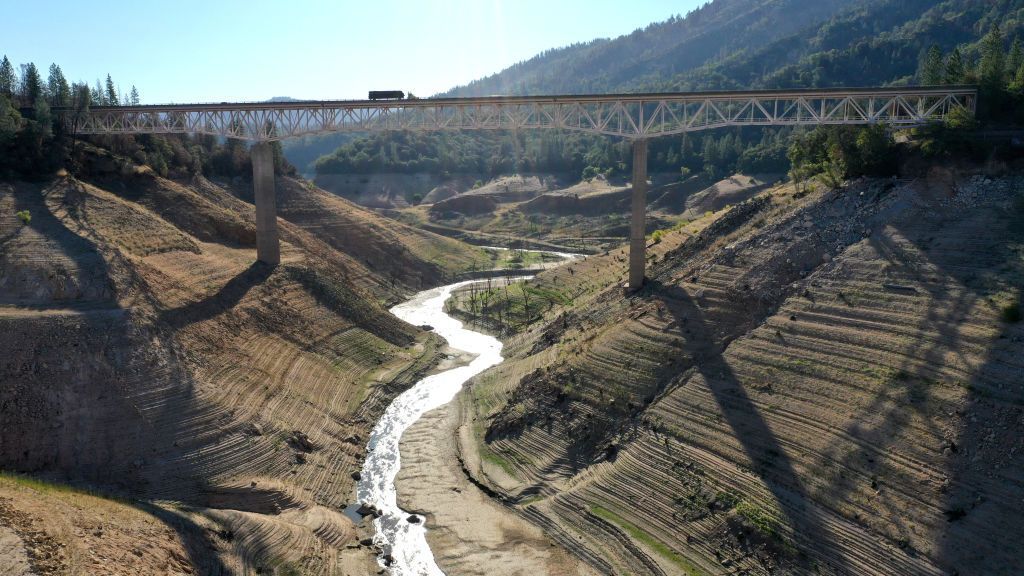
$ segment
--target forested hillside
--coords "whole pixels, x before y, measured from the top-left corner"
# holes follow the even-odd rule
[[[528,94],[921,84],[982,84],[982,116],[1018,121],[1015,103],[1024,91],[1024,73],[1019,40],[1024,34],[1024,0],[854,0],[817,2],[805,0],[716,0],[682,17],[674,17],[612,40],[600,40],[548,51],[489,77],[449,91],[445,96],[471,96],[485,94]],[[492,176],[511,172],[542,171],[575,175],[624,173],[631,168],[628,147],[603,137],[578,134],[530,133],[518,135],[518,144],[510,134],[377,135],[352,141],[314,163],[317,174],[388,172],[426,172],[437,175],[471,173]],[[728,174],[737,170],[785,172],[790,166],[786,155],[790,131],[735,129],[662,138],[652,143],[650,170],[660,172]],[[989,37],[989,59],[985,59],[985,37]]]
[[[494,75],[450,91],[448,95],[567,93],[878,85],[921,82],[916,74],[927,50],[934,44],[947,52],[959,46],[967,66],[953,82],[971,81],[971,65],[981,58],[978,40],[996,24],[1001,26],[1009,43],[1021,30],[1024,19],[1024,3],[1020,0],[855,0],[820,2],[805,0],[766,1],[718,0],[688,14],[685,18],[672,18],[613,40],[603,40],[549,51]]]
[[[454,89],[446,94],[452,96],[475,96],[502,94],[637,92],[641,86],[660,84],[664,80],[727,57],[755,50],[820,23],[851,7],[869,4],[871,0],[718,0],[706,4],[682,17],[678,15],[614,39],[599,39],[591,42],[548,51],[491,76]]]

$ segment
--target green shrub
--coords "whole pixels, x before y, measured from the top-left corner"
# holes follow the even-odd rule
[[[31,213],[27,210],[16,212],[16,216],[21,220],[24,225],[28,225],[31,221]]]
[[[736,513],[742,517],[755,529],[763,535],[767,537],[773,537],[777,536],[777,522],[771,515],[752,504],[745,501],[741,501],[735,506]]]

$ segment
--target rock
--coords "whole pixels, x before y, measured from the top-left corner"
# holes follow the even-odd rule
[[[424,324],[419,326],[420,329],[427,331],[433,331],[434,329],[431,325],[427,324]]]
[[[361,516],[369,516],[371,515],[375,516],[379,513],[375,506],[363,503],[362,502],[355,512]]]
[[[421,522],[420,518],[418,516],[414,515],[410,515],[407,519],[408,522],[413,524],[417,524]]]
[[[356,481],[360,481],[361,479],[361,473],[358,471],[356,471],[351,473],[351,478]]]
[[[316,447],[305,433],[295,430],[289,438],[289,443],[298,449],[308,452],[315,450]]]
[[[296,463],[301,464],[305,464],[307,460],[305,453],[297,452],[294,456]]]
[[[361,437],[357,434],[353,434],[344,439],[344,442],[354,445],[358,445],[361,444]]]
[[[373,543],[372,538],[364,538],[359,541],[359,545],[366,546],[371,546]]]
[[[263,431],[262,427],[258,424],[250,421],[244,429],[244,433],[251,436],[263,436]]]

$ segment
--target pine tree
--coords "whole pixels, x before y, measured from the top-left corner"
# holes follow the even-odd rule
[[[135,86],[132,85],[129,97],[129,105],[136,106],[140,104],[139,94]]]
[[[948,84],[959,84],[964,81],[965,69],[963,58],[959,48],[957,46],[953,51],[947,60],[945,74],[945,82]]]
[[[0,64],[0,94],[5,94],[9,96],[13,95],[17,86],[17,78],[13,66],[5,54],[5,56]]]
[[[34,105],[39,99],[45,95],[42,80],[38,70],[34,63],[31,63],[22,65],[22,78],[20,92],[19,96],[24,104],[28,105]]]
[[[101,106],[107,104],[102,85],[99,79],[97,77],[95,85],[91,90],[91,101],[92,105]]]
[[[991,29],[981,41],[981,59],[979,65],[979,75],[982,85],[991,90],[999,89],[1003,84],[1006,65],[1006,58],[1003,35],[998,24],[994,24]]]
[[[942,51],[938,45],[933,44],[928,50],[924,59],[922,60],[918,74],[918,80],[923,85],[938,85],[943,83],[943,56]]]
[[[55,63],[50,66],[47,85],[50,98],[51,105],[58,107],[69,106],[71,101],[71,89],[59,66]]]
[[[119,98],[110,74],[108,74],[106,78],[105,87],[105,100],[107,105],[111,106],[115,106],[119,105]]]
[[[1007,62],[1006,73],[1010,82],[1014,82],[1017,71],[1024,65],[1024,48],[1019,37],[1015,37],[1010,50]]]
[[[92,95],[87,84],[83,82],[84,83],[75,83],[72,87],[72,93],[73,105],[76,110],[81,111],[87,109],[92,103]]]

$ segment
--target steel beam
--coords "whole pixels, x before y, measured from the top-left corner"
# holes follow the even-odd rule
[[[280,262],[280,249],[277,222],[275,184],[273,153],[270,142],[258,142],[253,144],[250,152],[253,170],[253,182],[256,219],[257,249],[257,260],[275,267]]]
[[[645,278],[646,218],[647,162],[647,139],[637,139],[632,142],[633,154],[633,171],[632,184],[628,287],[629,291],[635,291],[642,287]]]

